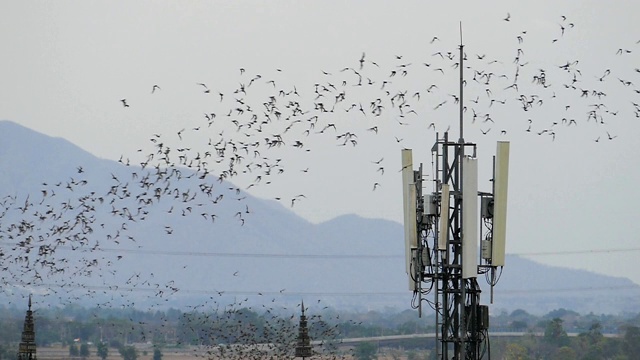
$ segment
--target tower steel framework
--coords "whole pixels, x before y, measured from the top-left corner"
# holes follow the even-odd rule
[[[492,188],[491,194],[479,192],[477,186],[476,144],[465,142],[463,135],[463,73],[464,49],[461,43],[460,49],[460,136],[457,141],[451,140],[447,131],[441,137],[436,133],[436,141],[431,150],[435,163],[434,192],[423,197],[423,173],[421,164],[418,170],[412,171],[413,179],[407,179],[409,189],[405,196],[405,241],[410,250],[408,270],[410,278],[410,285],[417,299],[417,307],[421,316],[423,300],[430,303],[436,314],[436,350],[439,359],[480,359],[489,354],[488,339],[489,313],[488,306],[480,304],[481,290],[477,280],[478,274],[485,274],[491,288],[491,300],[493,300],[493,287],[496,283],[496,270],[504,265],[504,222],[506,218],[506,182],[505,178],[501,224],[501,244],[494,244],[494,195],[496,191],[496,161],[494,157]],[[498,143],[498,151],[505,147],[506,155],[501,158],[506,160],[505,177],[508,170],[508,142]],[[403,169],[411,163],[408,157],[403,153]],[[482,251],[478,252],[478,243],[482,238]],[[413,225],[413,209],[415,209],[415,229]],[[433,294],[433,302],[425,297]],[[416,239],[408,236],[415,231]],[[478,198],[482,200],[478,209]],[[469,173],[465,176],[465,168]]]

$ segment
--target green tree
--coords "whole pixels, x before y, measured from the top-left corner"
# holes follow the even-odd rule
[[[640,355],[640,327],[634,326],[627,326],[625,332],[623,345],[623,349],[625,354],[630,359],[638,359]]]
[[[546,315],[546,317],[553,318],[561,318],[569,316],[580,316],[577,312],[570,310],[562,308],[560,309],[553,310]]]
[[[510,330],[518,332],[522,332],[527,330],[528,326],[527,322],[522,320],[514,320],[509,326]]]
[[[563,346],[563,347],[558,348],[553,355],[552,359],[555,360],[576,360],[577,358],[576,352],[571,348],[567,346]]]
[[[393,360],[400,360],[402,356],[402,351],[399,349],[390,349],[389,351],[389,355],[391,356]]]
[[[526,318],[530,316],[531,316],[528,312],[522,309],[515,309],[510,315],[510,317],[515,318]]]
[[[80,345],[79,354],[82,358],[86,358],[90,356],[90,353],[88,344],[84,343]]]
[[[161,360],[163,355],[160,349],[161,348],[156,347],[154,350],[153,355],[153,360]]]
[[[97,355],[103,360],[104,360],[107,358],[108,354],[108,347],[106,343],[104,342],[98,342],[97,345]]]
[[[514,343],[512,343],[507,345],[505,352],[505,359],[512,360],[527,360],[531,358],[528,355],[527,349],[522,345]]]
[[[583,354],[580,355],[581,360],[597,360],[606,358],[604,350],[605,340],[603,335],[601,332],[601,324],[597,322],[592,324],[587,332],[579,334],[578,341],[578,347],[582,349]]]
[[[77,357],[79,354],[79,350],[76,344],[74,343],[72,343],[69,347],[69,353],[70,357]]]
[[[411,350],[407,352],[407,360],[418,360],[418,355],[416,351],[415,350]]]
[[[377,348],[375,344],[368,342],[360,342],[355,348],[354,354],[357,360],[372,360],[377,358],[376,354]]]
[[[557,348],[564,346],[569,346],[570,340],[566,332],[563,327],[563,320],[559,318],[555,318],[547,324],[544,335],[544,340],[547,344]]]
[[[124,346],[119,349],[120,354],[123,358],[123,360],[137,360],[138,355],[136,350],[135,347],[131,346]]]

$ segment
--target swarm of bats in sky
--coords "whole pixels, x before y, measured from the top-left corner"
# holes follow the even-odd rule
[[[238,87],[221,90],[205,82],[193,83],[210,105],[192,125],[179,124],[174,133],[150,133],[148,144],[135,154],[124,154],[119,161],[127,171],[110,175],[111,187],[97,190],[86,181],[84,163],[65,179],[42,183],[42,189],[23,197],[8,193],[0,197],[0,264],[3,283],[27,287],[47,284],[49,276],[62,274],[70,286],[83,286],[74,279],[95,276],[97,272],[116,272],[116,263],[123,255],[101,256],[99,249],[136,241],[132,229],[154,212],[175,216],[195,216],[214,226],[221,217],[217,211],[221,202],[238,204],[230,218],[241,227],[251,219],[251,208],[242,201],[248,189],[286,180],[286,174],[293,172],[313,176],[313,168],[288,168],[287,153],[319,151],[318,144],[349,149],[384,138],[393,140],[399,150],[404,148],[406,131],[446,132],[452,124],[437,120],[456,115],[460,100],[459,95],[447,89],[457,89],[457,76],[461,62],[458,45],[443,44],[436,35],[424,45],[429,53],[421,58],[411,58],[398,54],[373,59],[367,52],[340,68],[318,69],[316,82],[292,85],[284,68],[258,74],[244,68],[237,69]],[[465,93],[463,108],[466,123],[476,134],[506,136],[516,131],[551,142],[558,141],[575,129],[588,126],[596,129],[595,143],[615,141],[619,136],[608,125],[640,118],[640,69],[605,67],[593,73],[582,69],[580,58],[542,67],[529,59],[528,39],[537,35],[519,30],[505,46],[512,56],[496,59],[489,54],[464,53]],[[372,192],[384,185],[385,175],[398,169],[386,163],[383,154],[372,154],[367,163],[376,175],[371,180]],[[557,35],[547,40],[550,52],[563,45],[570,33],[580,29],[571,19],[561,16]],[[613,45],[610,58],[634,56],[638,44]],[[286,207],[295,207],[311,194],[301,192],[293,197],[273,196]],[[168,296],[179,291],[175,284],[168,282],[156,285],[154,296]],[[118,98],[112,102],[126,112],[138,106],[132,99]],[[150,84],[145,96],[155,97],[164,90],[162,84]],[[70,250],[83,251],[84,256],[72,259],[65,255]],[[172,237],[173,231],[169,215],[163,233]],[[498,25],[516,21],[508,14]],[[631,100],[613,103],[613,97]],[[134,283],[144,287],[144,278]],[[241,188],[234,179],[247,184]]]

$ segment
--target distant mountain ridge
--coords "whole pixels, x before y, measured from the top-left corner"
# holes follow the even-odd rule
[[[131,235],[134,240],[121,239],[117,244],[107,229],[121,226],[123,216],[110,215],[117,207],[107,202],[95,209],[95,228],[89,238],[99,240],[104,251],[62,248],[58,252],[67,258],[94,256],[99,265],[85,281],[93,290],[90,301],[108,303],[119,292],[139,304],[162,295],[158,289],[177,289],[165,304],[184,304],[223,293],[229,296],[250,296],[259,301],[261,296],[268,302],[273,298],[295,302],[301,298],[318,299],[334,307],[355,308],[410,307],[411,298],[404,269],[403,225],[391,221],[365,218],[355,215],[344,215],[320,224],[313,224],[299,217],[277,201],[256,198],[245,192],[233,193],[234,184],[223,182],[212,196],[201,204],[189,206],[177,199],[162,199],[148,208],[143,221],[130,222],[122,232]],[[6,195],[29,194],[29,200],[38,203],[44,184],[61,183],[57,201],[63,202],[82,191],[106,197],[115,182],[128,185],[134,196],[138,191],[132,172],[142,175],[145,171],[138,166],[127,167],[118,162],[97,158],[65,140],[46,136],[9,121],[0,121],[0,168],[5,169],[0,176],[0,199]],[[579,270],[545,266],[511,254],[496,289],[492,311],[522,308],[531,313],[544,313],[557,308],[571,309],[580,312],[613,313],[639,310],[640,287],[627,279],[610,277]],[[15,243],[18,239],[6,238],[6,226],[23,216],[14,205],[0,220],[0,243]],[[86,187],[75,190],[63,189],[70,178],[87,181]],[[34,290],[30,285],[15,285],[3,294],[10,297],[25,290]],[[134,212],[140,201],[131,197],[118,204]],[[195,178],[181,181],[184,188],[197,188],[199,182]],[[60,283],[69,274],[63,274],[41,283]],[[226,194],[224,200],[212,206],[212,198],[221,193]],[[482,303],[489,303],[488,288],[483,285]],[[217,217],[211,221],[208,211],[216,211]],[[171,285],[154,289],[154,284]]]

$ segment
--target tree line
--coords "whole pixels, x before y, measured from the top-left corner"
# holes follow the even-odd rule
[[[96,345],[95,354],[102,357],[100,351],[117,348],[124,360],[136,360],[137,355],[131,345],[138,343],[151,343],[158,352],[159,358],[163,347],[214,346],[225,344],[245,344],[268,343],[290,345],[296,339],[299,307],[293,311],[272,311],[249,306],[233,308],[184,311],[176,309],[145,311],[126,309],[85,308],[77,305],[68,305],[61,308],[35,310],[36,340],[39,347],[54,345],[68,346],[71,357],[85,357],[89,348],[83,348],[88,342]],[[567,309],[558,309],[543,315],[533,315],[521,309],[510,312],[503,311],[491,316],[490,331],[499,332],[512,331],[530,334],[522,337],[505,339],[492,339],[490,352],[493,358],[517,359],[637,359],[631,354],[640,354],[640,314],[601,315],[591,314],[582,315]],[[308,308],[309,334],[312,339],[338,343],[340,338],[370,337],[435,332],[433,314],[419,318],[414,310],[353,312],[328,309],[315,313]],[[24,310],[0,306],[0,359],[15,357],[24,319]],[[428,341],[408,341],[401,347],[409,352],[422,350],[434,355],[435,343]],[[580,334],[569,338],[569,333]]]

